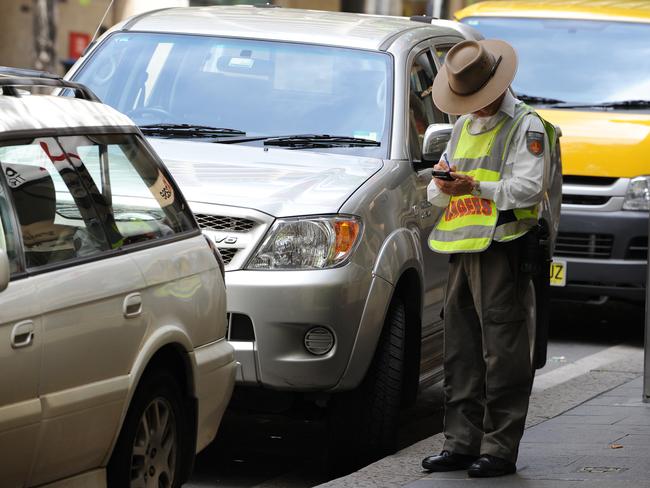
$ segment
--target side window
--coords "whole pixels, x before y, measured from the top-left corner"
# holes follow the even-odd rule
[[[20,271],[20,263],[18,251],[17,240],[13,223],[9,196],[3,186],[0,177],[0,248],[7,254],[10,265],[10,272],[13,273]]]
[[[126,246],[172,236],[195,228],[193,217],[184,201],[167,179],[157,164],[149,155],[135,136],[129,135],[99,135],[93,136],[61,137],[60,141],[85,184],[91,193],[107,230],[111,248],[116,249]]]
[[[426,50],[415,58],[411,67],[409,77],[409,111],[408,115],[409,125],[409,148],[412,159],[417,161],[421,160],[422,145],[425,132],[429,125],[436,123],[443,123],[448,121],[447,117],[435,107],[431,95],[433,80],[436,74],[435,64],[430,50]]]
[[[437,46],[435,47],[435,51],[437,58],[438,58],[441,65],[445,63],[446,56],[449,51],[453,46],[451,45],[448,45],[444,46]]]
[[[55,139],[51,138],[34,139],[30,144],[0,146],[0,164],[12,196],[24,246],[26,267],[32,268],[97,254],[109,248],[100,223],[89,197]]]

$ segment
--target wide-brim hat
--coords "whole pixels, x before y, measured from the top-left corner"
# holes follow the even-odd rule
[[[489,39],[478,41],[464,41],[457,44],[447,53],[443,67],[435,78],[432,89],[432,95],[435,105],[442,111],[448,114],[457,115],[473,113],[489,105],[496,100],[508,89],[516,74],[518,63],[517,55],[513,47],[505,41]]]

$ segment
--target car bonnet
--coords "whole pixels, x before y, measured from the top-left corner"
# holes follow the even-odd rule
[[[312,150],[292,150],[220,144],[205,142],[153,139],[148,140],[161,157],[188,200],[195,202],[252,208],[277,217],[336,213],[351,194],[382,167],[382,160],[358,156],[320,153]]]

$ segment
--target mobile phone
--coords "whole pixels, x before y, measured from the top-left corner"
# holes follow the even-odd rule
[[[433,170],[432,173],[433,177],[436,178],[447,181],[453,181],[454,179],[450,172],[448,171]]]

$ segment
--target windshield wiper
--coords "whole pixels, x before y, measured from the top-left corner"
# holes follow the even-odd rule
[[[303,135],[299,135],[275,137],[266,138],[264,142],[264,146],[271,146],[286,147],[294,149],[313,148],[348,147],[356,147],[381,146],[380,142],[368,139],[344,136],[335,136],[324,134],[320,135],[312,134],[307,134]]]
[[[566,103],[562,100],[556,99],[531,95],[520,93],[516,93],[515,96],[520,100],[526,103],[538,104],[543,105],[553,105],[557,104]]]
[[[642,108],[650,108],[650,100],[624,100],[620,101],[614,101],[610,102],[577,104],[571,103],[562,104],[557,108],[625,108],[629,109]]]
[[[241,136],[247,134],[243,131],[229,128],[222,128],[209,126],[188,124],[181,124],[161,123],[159,124],[152,124],[140,126],[140,128],[145,135],[165,137],[194,138],[218,137],[231,136]]]

